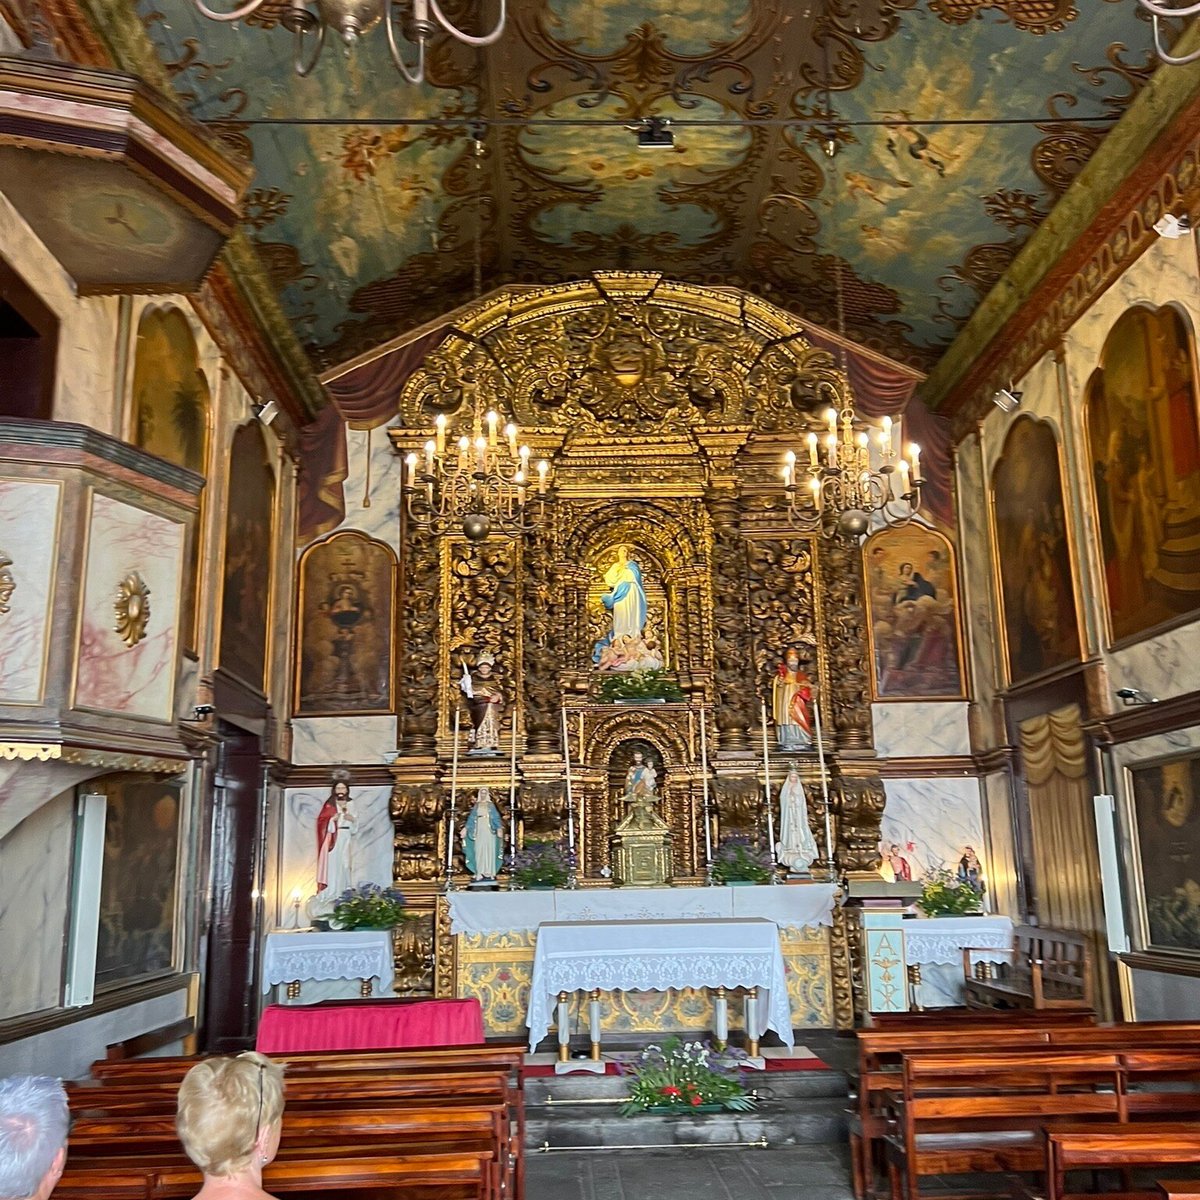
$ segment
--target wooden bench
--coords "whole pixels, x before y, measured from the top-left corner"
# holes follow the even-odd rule
[[[1151,1167],[1168,1164],[1200,1164],[1200,1126],[1193,1122],[1176,1122],[1052,1126],[1047,1131],[1046,1200],[1073,1200],[1093,1193],[1072,1193],[1067,1190],[1067,1173],[1074,1171],[1118,1170],[1123,1173],[1135,1167]],[[1131,1200],[1136,1197],[1154,1200],[1157,1193],[1149,1188],[1131,1193],[1127,1187],[1121,1194],[1122,1200]]]
[[[386,1191],[397,1199],[436,1195],[441,1200],[462,1197],[482,1198],[487,1195],[490,1154],[449,1153],[433,1154],[331,1157],[327,1154],[274,1162],[264,1168],[263,1187],[273,1194],[354,1192],[363,1190]],[[69,1162],[52,1196],[56,1200],[152,1200],[193,1196],[201,1184],[201,1175],[193,1165],[133,1167],[116,1159],[98,1168],[75,1168]]]
[[[934,1054],[904,1057],[902,1090],[891,1098],[897,1125],[885,1140],[891,1200],[919,1200],[921,1179],[931,1175],[962,1174],[1000,1174],[1042,1170],[1046,1159],[1042,1130],[1050,1118],[1112,1120],[1122,1118],[1121,1065],[1117,1054],[1074,1050],[1058,1051],[1047,1047],[1040,1050],[973,1055]]]
[[[1096,1012],[1088,1009],[986,1009],[950,1008],[928,1009],[919,1012],[867,1013],[864,1028],[868,1031],[916,1031],[941,1028],[960,1029],[966,1025],[992,1027],[1011,1023],[1026,1026],[1037,1026],[1042,1024],[1091,1026],[1097,1022]]]
[[[1015,1008],[1036,1010],[1073,1008],[1092,1009],[1094,980],[1091,948],[1087,937],[1076,933],[1024,925],[1014,927],[1012,947],[1006,951],[966,948],[963,952],[964,974],[964,1001],[969,1009]],[[994,964],[989,960],[1003,954],[1008,960]],[[975,954],[988,954],[989,961],[974,959]]]

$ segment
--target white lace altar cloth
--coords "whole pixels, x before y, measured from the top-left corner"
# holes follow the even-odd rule
[[[273,985],[306,980],[378,979],[384,992],[394,981],[394,957],[391,932],[375,930],[336,931],[285,931],[270,933],[265,940],[262,980],[262,988],[265,993]]]
[[[998,915],[930,918],[908,920],[903,923],[906,954],[908,963],[954,965],[961,968],[963,960],[962,951],[966,948],[1005,950],[1012,948],[1012,922],[1008,917]],[[975,958],[987,958],[985,954]],[[997,955],[997,961],[1005,957]]]
[[[792,885],[736,887],[620,888],[485,893],[461,891],[448,894],[452,933],[483,935],[516,931],[531,932],[552,921],[590,921],[752,918],[767,919],[782,928],[800,928],[831,925],[835,886],[826,882]]]
[[[784,964],[777,925],[766,919],[687,919],[679,920],[623,920],[600,922],[549,922],[538,927],[527,1020],[531,1052],[546,1035],[558,993],[582,990],[664,991],[674,988],[757,987],[759,991],[757,1036],[772,1027],[788,1047],[794,1044]]]

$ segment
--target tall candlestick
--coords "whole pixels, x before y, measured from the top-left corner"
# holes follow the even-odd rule
[[[776,874],[774,866],[776,859],[776,853],[770,775],[769,741],[766,704],[764,699],[761,703],[761,721],[763,744],[764,772],[764,782],[766,805],[769,848],[772,860],[772,882],[776,881]]]
[[[565,784],[568,820],[568,844],[571,851],[575,850],[575,840],[571,768],[570,743],[566,707],[561,708],[561,719],[562,739],[565,767]]]
[[[711,840],[709,778],[707,755],[706,726],[706,714],[705,707],[701,704],[700,711],[700,747],[702,776],[703,818],[705,842],[705,852],[706,872],[711,880],[712,847]]]
[[[511,857],[516,855],[516,815],[518,721],[517,712],[514,704],[512,719],[511,737],[512,741],[510,763],[510,778],[509,801],[510,814],[509,823],[509,852]]]
[[[821,774],[827,855],[831,876],[836,872],[832,831],[830,798],[823,746],[823,733],[819,701],[814,690],[813,696],[814,720],[819,767]]]
[[[447,887],[451,887],[453,875],[454,837],[456,830],[456,802],[459,748],[460,711],[456,704],[454,716],[451,785],[446,864]]]

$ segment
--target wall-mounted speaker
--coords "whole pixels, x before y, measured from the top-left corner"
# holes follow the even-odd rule
[[[1108,946],[1113,954],[1126,953],[1131,949],[1126,927],[1116,827],[1116,810],[1114,797],[1110,795],[1095,795],[1093,799],[1095,810],[1095,821]]]

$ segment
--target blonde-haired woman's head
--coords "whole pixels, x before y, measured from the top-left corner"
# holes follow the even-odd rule
[[[280,1124],[284,1106],[283,1068],[256,1052],[246,1052],[235,1057],[206,1059],[192,1068],[181,1083],[178,1095],[176,1128],[187,1155],[206,1176],[230,1176],[256,1166],[260,1168],[273,1158],[278,1147]]]

